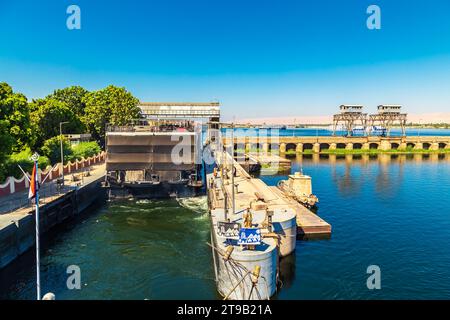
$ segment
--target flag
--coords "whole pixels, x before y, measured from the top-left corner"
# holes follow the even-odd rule
[[[38,189],[37,172],[37,162],[35,162],[33,166],[32,174],[30,184],[30,186],[28,198],[31,199],[35,197]]]

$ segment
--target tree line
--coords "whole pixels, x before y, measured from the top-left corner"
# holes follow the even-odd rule
[[[21,164],[28,169],[32,162],[28,159],[32,152],[36,151],[41,155],[40,162],[41,168],[59,161],[60,135],[59,129],[61,122],[67,122],[63,127],[63,132],[73,134],[90,133],[94,141],[72,147],[68,141],[63,138],[65,161],[90,155],[100,150],[104,145],[105,128],[107,123],[114,125],[124,125],[132,120],[140,117],[139,100],[124,88],[111,85],[97,91],[89,91],[79,86],[73,86],[57,90],[43,98],[28,100],[24,94],[15,92],[9,84],[2,82],[0,86],[0,184],[9,175],[19,176],[20,174],[17,164]]]

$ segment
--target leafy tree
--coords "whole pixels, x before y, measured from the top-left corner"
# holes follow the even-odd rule
[[[139,118],[140,114],[140,110],[138,106],[138,99],[136,98],[124,88],[122,88],[111,85],[103,89],[88,93],[83,100],[86,104],[85,115],[83,118],[84,123],[89,130],[93,137],[95,139],[103,144],[106,124],[117,125],[126,125],[133,119]]]
[[[41,149],[41,153],[49,159],[52,164],[54,164],[61,161],[61,150],[60,146],[61,140],[61,136],[55,136],[45,141]],[[73,152],[69,141],[63,136],[62,137],[63,141],[63,145],[64,163],[72,159]]]
[[[72,146],[73,156],[74,159],[79,159],[91,157],[100,153],[101,149],[97,142],[93,141],[89,142],[80,142],[79,144]]]
[[[7,131],[9,131],[10,136],[14,139],[13,146],[12,145],[13,151],[19,151],[27,145],[32,145],[34,142],[34,137],[32,133],[32,128],[30,122],[30,114],[27,99],[22,93],[14,93],[11,87],[6,83],[0,83],[0,120],[5,121],[3,125],[7,127]]]
[[[19,165],[27,172],[31,173],[33,165],[33,161],[31,159],[32,151],[28,147],[18,153],[13,153],[6,162],[5,166],[6,168],[7,176],[13,176],[17,178],[21,178],[23,174],[17,165]],[[38,164],[40,169],[45,170],[50,164],[50,160],[46,157],[41,155],[39,158],[39,162]]]
[[[62,102],[66,103],[66,104],[76,115],[80,116],[84,115],[86,106],[83,98],[90,92],[80,86],[73,86],[62,89],[58,89],[54,91],[51,95],[47,96],[47,99],[53,99]]]
[[[84,127],[79,117],[70,109],[66,103],[51,98],[47,99],[33,101],[31,108],[33,110],[31,114],[31,120],[34,126],[36,134],[36,141],[35,148],[43,147],[44,141],[59,135],[60,125],[61,122],[69,122],[63,126],[63,132],[70,133],[80,133],[84,132]]]
[[[7,121],[1,120],[0,121],[0,183],[2,183],[7,176],[7,173],[6,160],[11,152],[14,142],[14,138],[10,135],[8,125],[9,125]]]

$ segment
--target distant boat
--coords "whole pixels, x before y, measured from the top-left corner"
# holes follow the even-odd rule
[[[387,131],[387,129],[385,127],[381,126],[371,126],[373,127],[369,128],[369,132],[373,135],[385,135]]]
[[[363,126],[355,126],[352,130],[352,134],[355,135],[361,135],[365,134],[366,130],[367,129]]]

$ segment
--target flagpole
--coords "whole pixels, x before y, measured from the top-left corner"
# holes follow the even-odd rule
[[[35,176],[34,178],[36,186],[35,203],[35,215],[36,237],[36,276],[37,296],[37,300],[41,300],[40,275],[40,263],[39,230],[39,194],[38,165],[38,160],[39,156],[36,152],[32,157],[34,161],[35,169]]]

